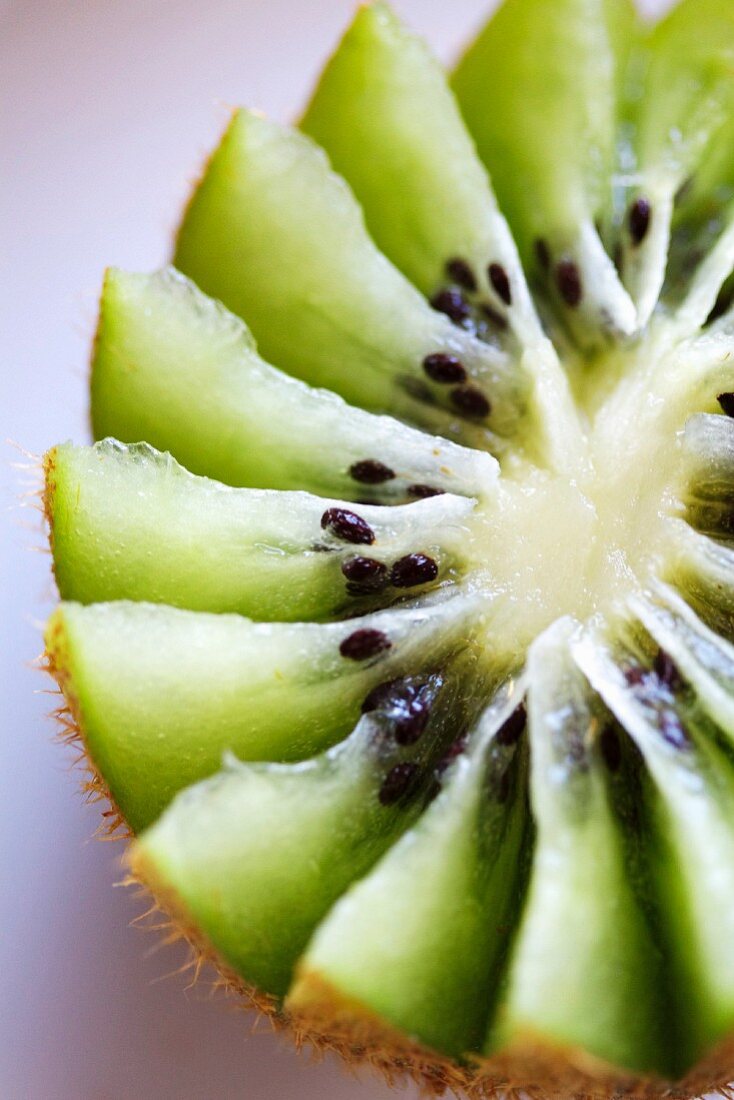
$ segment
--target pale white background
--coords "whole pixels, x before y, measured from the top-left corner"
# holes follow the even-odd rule
[[[268,1034],[249,1036],[244,1018],[177,979],[155,982],[177,963],[170,954],[145,955],[152,941],[128,923],[138,910],[128,892],[111,886],[119,877],[118,848],[89,841],[97,821],[96,810],[82,805],[63,750],[53,742],[42,675],[28,667],[40,647],[38,626],[53,601],[46,556],[28,549],[41,543],[15,502],[24,474],[10,467],[16,455],[6,438],[38,454],[57,440],[86,440],[86,362],[101,274],[106,263],[149,270],[167,259],[172,228],[192,177],[225,121],[227,105],[247,103],[285,119],[296,111],[327,52],[350,16],[352,0],[0,0],[0,287],[1,341],[0,449],[2,690],[0,721],[0,1100],[383,1100],[389,1091],[372,1079],[354,1082],[332,1063],[312,1068]],[[488,0],[398,0],[397,6],[447,60],[485,12]]]

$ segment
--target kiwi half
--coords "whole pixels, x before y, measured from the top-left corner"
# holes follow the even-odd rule
[[[417,1081],[432,1095],[690,1098],[734,1079],[734,57],[734,11],[729,0],[684,0],[655,27],[641,24],[628,0],[504,0],[450,77],[383,2],[360,8],[295,129],[236,111],[185,212],[171,268],[152,274],[106,273],[90,381],[94,446],[59,445],[45,456],[45,505],[61,603],[46,628],[47,659],[94,777],[131,833],[128,865],[195,945],[248,1000],[303,1040]]]

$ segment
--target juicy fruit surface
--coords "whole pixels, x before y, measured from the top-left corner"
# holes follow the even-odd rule
[[[47,653],[92,766],[132,832],[131,866],[230,977],[278,1021],[351,1057],[409,1073],[435,1093],[449,1087],[487,1096],[517,1087],[535,1095],[691,1096],[734,1078],[734,255],[731,80],[734,19],[724,0],[685,0],[654,29],[641,25],[627,0],[505,0],[448,79],[428,50],[382,2],[362,8],[324,72],[297,130],[237,111],[184,213],[172,268],[150,275],[107,272],[90,382],[95,446],[58,445],[45,458],[45,502],[61,603],[47,627]]]

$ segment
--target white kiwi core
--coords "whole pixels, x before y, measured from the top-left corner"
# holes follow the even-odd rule
[[[557,473],[525,462],[507,470],[477,511],[469,546],[473,566],[494,598],[492,630],[498,645],[517,651],[524,648],[553,621],[567,614],[583,621],[596,614],[608,612],[646,582],[665,543],[671,518],[680,512],[675,489],[676,452],[684,419],[678,401],[670,402],[671,374],[679,369],[669,344],[653,334],[626,349],[615,348],[594,360],[578,387],[578,401],[585,426],[583,452],[575,468]],[[600,393],[599,387],[610,375],[618,379],[611,392]]]

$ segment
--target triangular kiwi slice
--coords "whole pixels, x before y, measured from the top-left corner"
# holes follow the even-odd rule
[[[572,657],[577,632],[570,620],[560,620],[531,647],[528,670],[530,744],[532,759],[531,794],[538,832],[529,891],[508,970],[507,987],[487,1041],[487,1051],[497,1051],[521,1076],[527,1046],[531,1058],[554,1060],[558,1051],[568,1051],[571,1062],[579,1066],[590,1057],[609,1067],[664,1072],[672,1067],[665,1041],[661,956],[635,892],[629,848],[640,836],[625,839],[609,776],[624,766],[624,754],[615,720],[598,699]]]
[[[717,156],[716,149],[734,105],[731,70],[734,53],[734,17],[728,0],[681,0],[663,20],[650,31],[644,44],[645,92],[636,111],[632,144],[633,162],[628,173],[630,184],[624,225],[620,237],[623,280],[637,303],[639,323],[647,322],[662,288],[676,199],[683,215],[699,168],[706,172],[707,161]],[[717,199],[715,180],[709,179],[709,199]]]
[[[486,489],[494,462],[488,454],[424,435],[387,417],[371,416],[327,391],[312,388],[265,363],[257,353],[254,339],[243,322],[200,292],[190,281],[171,268],[147,276],[110,269],[105,277],[93,355],[91,389],[93,430],[97,438],[111,435],[131,444],[143,440],[175,454],[190,470],[238,486],[299,490],[346,499],[368,498],[380,504],[405,502],[431,489],[475,496]]]
[[[94,446],[63,443],[46,454],[44,499],[61,603],[46,628],[47,662],[66,698],[65,722],[131,835],[131,868],[191,939],[252,1001],[303,1040],[414,1079],[435,1096],[448,1089],[474,1096],[690,1098],[734,1080],[734,148],[734,18],[729,0],[684,0],[656,26],[641,22],[628,0],[504,0],[448,78],[428,49],[383,1],[359,9],[294,128],[245,109],[235,112],[184,213],[171,267],[149,274],[106,272],[90,377]]]
[[[128,599],[171,604],[193,610],[235,612],[262,620],[326,619],[364,611],[377,604],[455,581],[461,570],[473,501],[421,487],[425,499],[389,509],[330,500],[306,493],[233,488],[188,472],[173,458],[145,444],[129,445],[106,439],[91,447],[59,446],[46,455],[46,510],[53,544],[55,576],[62,598],[83,603]]]
[[[456,93],[526,261],[542,278],[563,318],[585,344],[595,344],[598,334],[630,335],[635,329],[635,310],[602,243],[600,232],[612,211],[611,170],[613,166],[619,61],[615,49],[623,32],[622,21],[609,19],[609,10],[617,5],[593,0],[506,0],[462,58],[453,79]]]
[[[524,880],[524,843],[529,840],[525,788],[527,753],[524,743],[525,710],[521,683],[512,680],[502,688],[473,731],[464,731],[438,764],[434,781],[434,803],[367,876],[344,895],[318,930],[304,954],[288,1002],[288,1008],[307,1026],[314,1022],[335,1032],[335,1042],[372,1020],[380,1022],[394,1044],[400,1032],[441,1053],[460,1057],[481,1044],[491,1012]],[[381,1036],[378,1022],[372,1041],[378,1049]]]

